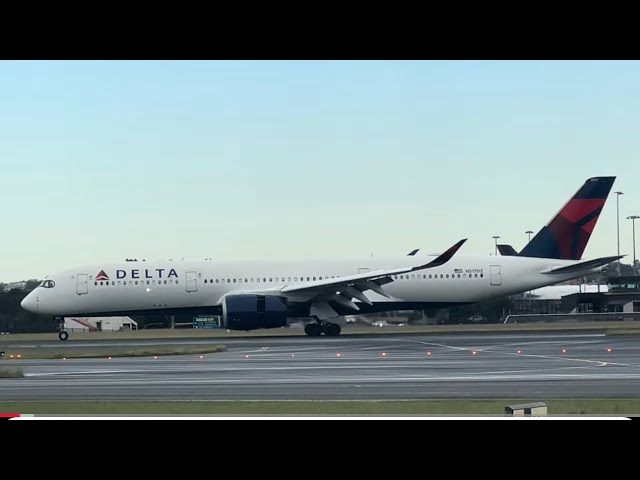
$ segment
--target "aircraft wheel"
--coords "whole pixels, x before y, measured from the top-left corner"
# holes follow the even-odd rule
[[[341,329],[340,325],[333,323],[329,323],[325,325],[324,329],[324,333],[328,336],[336,336],[340,335],[341,331]]]
[[[320,336],[322,332],[322,328],[319,324],[315,323],[310,323],[305,326],[305,332],[308,336],[312,336],[315,337]]]
[[[64,331],[60,331],[58,335],[60,340],[62,341],[66,341],[67,340],[69,336],[68,332]]]

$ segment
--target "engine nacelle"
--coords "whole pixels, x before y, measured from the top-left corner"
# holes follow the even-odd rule
[[[224,297],[222,304],[223,318],[223,326],[228,329],[235,330],[250,330],[282,327],[287,325],[287,303],[285,298],[277,296],[254,295],[246,294],[230,295]]]

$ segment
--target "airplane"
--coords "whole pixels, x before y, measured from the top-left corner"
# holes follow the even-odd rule
[[[342,328],[333,320],[340,316],[404,310],[434,310],[479,302],[490,298],[520,293],[593,273],[623,256],[609,256],[586,261],[581,259],[616,177],[595,177],[587,180],[578,191],[519,254],[506,256],[456,256],[466,239],[459,241],[442,254],[425,256],[407,255],[388,258],[234,261],[213,260],[172,262],[130,261],[110,265],[96,264],[73,268],[48,277],[21,302],[22,307],[29,311],[53,316],[59,323],[59,338],[66,341],[68,334],[63,328],[65,316],[89,316],[175,314],[179,313],[221,315],[221,328],[232,330],[249,330],[286,327],[290,318],[312,318],[304,328],[308,336],[338,336]]]

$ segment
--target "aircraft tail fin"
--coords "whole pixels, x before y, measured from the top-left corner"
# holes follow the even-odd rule
[[[524,248],[518,256],[573,260],[580,260],[614,183],[616,177],[595,177],[587,180],[578,191],[564,206],[558,213]]]

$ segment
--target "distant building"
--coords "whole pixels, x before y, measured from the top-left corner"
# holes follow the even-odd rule
[[[510,313],[515,314],[556,314],[563,313],[563,298],[572,295],[587,293],[608,293],[609,285],[602,285],[576,284],[578,285],[565,284],[545,287],[515,295],[510,297],[513,302],[514,307]]]
[[[640,276],[622,276],[618,277],[613,277],[608,280],[608,287],[606,292],[586,292],[567,295],[562,298],[562,311],[565,313],[613,313],[640,314],[640,280]],[[640,319],[640,315],[636,316]]]
[[[71,332],[89,332],[112,331],[120,331],[137,330],[138,328],[137,323],[129,317],[65,317],[64,330]]]

